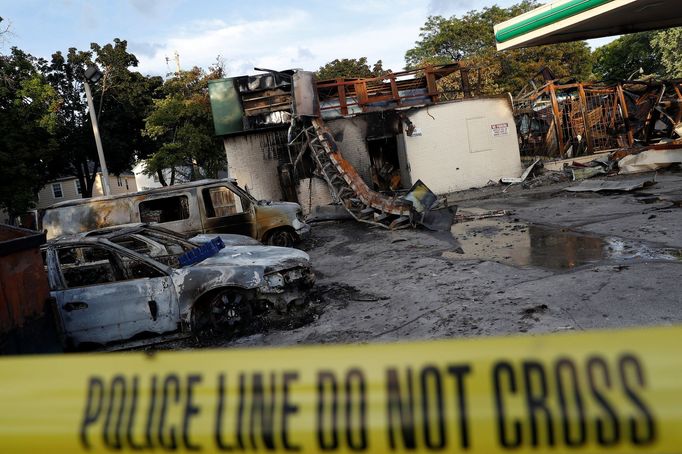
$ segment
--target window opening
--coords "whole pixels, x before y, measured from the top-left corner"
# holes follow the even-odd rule
[[[400,167],[397,150],[397,141],[395,136],[366,140],[371,163],[372,182],[375,190],[386,191],[397,190],[401,188],[401,178]]]
[[[206,210],[206,214],[208,218],[229,216],[243,212],[242,205],[240,197],[236,196],[229,188],[222,186],[221,187],[205,188],[202,192],[204,202]]]
[[[139,205],[139,209],[141,222],[148,223],[161,223],[189,219],[189,209],[188,196],[180,196],[157,199],[141,202]]]
[[[53,194],[54,198],[62,198],[63,196],[62,188],[61,183],[53,183],[52,186]]]
[[[69,288],[95,285],[115,282],[116,278],[116,270],[112,264],[110,251],[103,249],[89,246],[58,249],[57,254],[62,273],[66,284]]]

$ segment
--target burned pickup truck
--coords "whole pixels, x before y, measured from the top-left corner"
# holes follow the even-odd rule
[[[161,228],[140,224],[78,234],[49,241],[44,250],[50,290],[65,345],[70,349],[104,345],[169,333],[218,332],[251,323],[253,318],[269,311],[284,313],[304,305],[307,292],[315,282],[308,255],[296,249],[248,244],[254,241],[246,237],[243,245],[233,237],[228,239],[227,245],[212,256],[190,266],[179,266],[183,254],[195,250],[200,244]]]
[[[270,245],[279,246],[291,246],[309,232],[309,226],[303,222],[301,208],[298,204],[289,202],[277,202],[257,200],[237,185],[235,179],[203,180],[128,194],[73,200],[58,203],[46,209],[42,219],[42,228],[46,230],[48,239],[64,235],[90,231],[109,226],[133,223],[157,223],[166,228],[181,233],[193,235],[201,233],[228,233],[246,235]]]

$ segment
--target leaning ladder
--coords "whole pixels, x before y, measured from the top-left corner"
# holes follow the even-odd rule
[[[327,183],[331,192],[332,198],[343,205],[350,215],[358,221],[390,229],[404,228],[413,224],[413,212],[411,203],[398,197],[386,196],[370,189],[355,169],[341,154],[338,146],[322,119],[314,118],[304,124],[304,133],[311,152],[312,157],[316,164],[318,171]]]

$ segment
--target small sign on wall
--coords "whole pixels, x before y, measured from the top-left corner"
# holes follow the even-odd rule
[[[495,137],[502,136],[507,136],[509,133],[509,128],[508,123],[500,123],[498,124],[492,124],[491,127],[492,131],[492,135]]]

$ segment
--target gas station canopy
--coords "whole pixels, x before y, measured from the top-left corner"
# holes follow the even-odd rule
[[[509,20],[494,26],[497,49],[502,50],[587,39],[680,26],[682,25],[682,0],[556,0]]]

